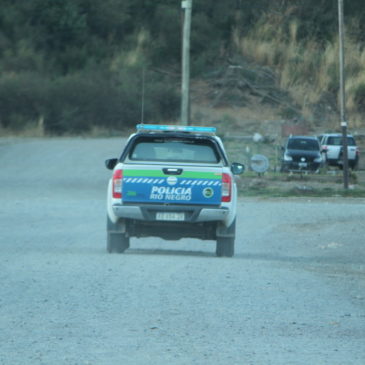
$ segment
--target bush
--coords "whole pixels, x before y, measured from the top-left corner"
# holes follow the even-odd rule
[[[180,109],[180,99],[176,91],[173,81],[166,79],[162,79],[152,83],[147,90],[148,94],[146,96],[147,103],[146,104],[145,115],[147,120],[158,121],[168,121],[175,120],[178,116]]]
[[[87,132],[94,127],[102,127],[112,130],[120,130],[136,124],[141,120],[142,90],[142,74],[135,70],[126,68],[119,73],[109,71],[104,69],[91,70],[54,79],[44,78],[37,74],[30,74],[6,75],[0,79],[0,123],[2,127],[15,130],[24,129],[29,123],[44,119],[45,132],[52,134],[63,134],[67,133],[76,134]],[[147,119],[153,121],[158,121],[176,118],[179,107],[179,99],[175,90],[174,82],[155,73],[146,86],[144,114]]]
[[[139,88],[137,91],[138,84],[132,75],[119,81],[116,74],[105,70],[94,71],[90,71],[59,78],[53,85],[45,119],[46,130],[55,134],[70,133],[78,134],[89,131],[91,127],[100,126],[110,129],[119,130],[135,124],[139,120],[140,114],[140,103]]]
[[[46,108],[48,91],[50,86],[50,81],[45,79],[38,74],[24,73],[19,74],[5,74],[0,80],[0,123],[2,127],[16,130],[20,130],[31,121],[38,120],[45,110]]]

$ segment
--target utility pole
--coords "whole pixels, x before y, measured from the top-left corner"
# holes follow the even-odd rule
[[[182,47],[182,72],[181,105],[181,125],[189,125],[190,97],[190,88],[189,84],[190,80],[190,40],[191,20],[192,4],[192,0],[183,0],[181,5],[184,10],[183,42]]]
[[[340,109],[341,117],[342,139],[342,147],[343,169],[343,176],[344,188],[348,189],[349,184],[348,161],[348,152],[347,129],[346,104],[345,99],[345,78],[344,63],[345,65],[344,56],[344,0],[338,0],[339,36],[339,61],[340,83]]]

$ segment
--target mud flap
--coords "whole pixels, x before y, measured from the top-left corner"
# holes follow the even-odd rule
[[[122,253],[129,248],[130,243],[129,242],[130,240],[126,230],[125,220],[120,220],[115,223],[112,222],[108,216],[107,219],[107,251],[110,253]]]
[[[234,219],[234,220],[230,226],[228,227],[227,228],[224,224],[220,223],[217,225],[216,234],[217,237],[234,238],[235,238],[236,224],[236,219]]]

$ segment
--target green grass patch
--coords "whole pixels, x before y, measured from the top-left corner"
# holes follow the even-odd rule
[[[365,198],[365,188],[364,173],[356,174],[352,172],[349,177],[349,188],[345,189],[343,184],[342,175],[338,174],[334,175],[324,172],[316,174],[290,174],[274,172],[268,172],[263,175],[259,176],[250,170],[242,175],[237,181],[239,196],[249,196],[253,197],[257,196],[266,197],[337,197],[342,196],[344,197]]]
[[[350,189],[346,190],[326,188],[320,189],[304,189],[292,188],[287,190],[278,188],[244,188],[239,190],[239,196],[244,197],[273,197],[271,198],[280,197],[342,197],[365,198],[365,189]]]

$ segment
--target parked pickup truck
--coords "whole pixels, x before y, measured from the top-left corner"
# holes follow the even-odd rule
[[[322,135],[321,142],[322,155],[324,160],[327,165],[333,166],[337,166],[342,168],[343,164],[343,147],[342,134],[336,133],[331,133]],[[354,169],[358,166],[360,153],[355,141],[354,137],[351,135],[347,135],[348,155],[348,161],[350,169]]]
[[[244,167],[241,163],[229,163],[222,141],[215,133],[215,127],[204,127],[138,124],[136,133],[130,136],[120,157],[106,160],[106,167],[114,171],[108,185],[107,202],[107,251],[122,253],[130,246],[130,237],[144,237],[153,236],[168,240],[176,240],[187,237],[216,241],[216,255],[230,257],[234,255],[237,191],[234,175],[242,174]]]

